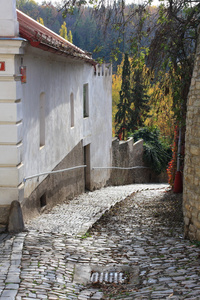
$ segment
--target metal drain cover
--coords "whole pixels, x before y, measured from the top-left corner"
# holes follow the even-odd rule
[[[100,283],[104,283],[108,284],[109,283],[122,284],[126,282],[127,278],[123,272],[118,272],[112,271],[110,272],[107,271],[103,272],[92,272],[91,277],[91,281],[93,284]]]
[[[131,285],[140,283],[139,282],[139,269],[138,267],[126,266],[122,265],[108,266],[104,267],[96,265],[89,265],[73,264],[69,263],[70,269],[73,265],[74,269],[73,283],[79,283],[84,285],[91,284],[131,284]]]

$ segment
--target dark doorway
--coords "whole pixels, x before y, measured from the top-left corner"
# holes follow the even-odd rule
[[[86,165],[84,174],[85,178],[85,190],[90,190],[90,145],[88,145],[84,147],[84,165]]]
[[[45,207],[47,203],[46,202],[46,194],[43,194],[40,198],[40,206],[41,208]]]

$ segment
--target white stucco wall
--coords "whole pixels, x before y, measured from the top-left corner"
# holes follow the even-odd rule
[[[23,183],[23,179],[36,174],[51,171],[72,151],[74,147],[82,141],[83,147],[89,145],[90,149],[90,185],[91,189],[103,186],[110,177],[110,170],[92,170],[93,167],[111,167],[112,121],[112,98],[111,91],[112,79],[111,74],[103,75],[94,75],[94,66],[88,63],[48,52],[30,46],[29,42],[17,37],[18,31],[18,24],[16,18],[16,9],[15,0],[7,0],[6,5],[4,0],[0,0],[1,9],[0,14],[0,38],[0,58],[0,62],[5,62],[5,70],[0,72],[0,171],[0,205],[8,205],[14,200],[22,201],[24,197],[28,198],[46,176],[31,179]],[[44,94],[45,105],[43,122],[45,126],[45,141],[44,146],[40,147],[40,94]],[[83,84],[88,84],[89,117],[83,118]],[[73,92],[74,102],[74,126],[71,128],[71,117],[70,96]],[[26,66],[26,83],[21,82],[20,70],[22,66]],[[8,31],[4,31],[4,27],[9,27]]]
[[[92,81],[91,87],[92,101],[93,102],[91,110],[92,135],[91,152],[91,169],[94,167],[107,167],[112,166],[111,160],[112,154],[112,90],[112,81],[111,66],[106,74],[102,75],[102,71],[95,76],[93,76]],[[110,169],[96,169],[91,171],[91,183],[97,185],[102,182],[106,183],[110,176]]]
[[[23,112],[24,136],[23,140],[24,148],[24,166],[25,164],[24,176],[27,177],[39,173],[50,171],[67,155],[80,140],[82,135],[82,127],[79,122],[82,122],[81,99],[81,87],[83,72],[83,64],[71,61],[67,62],[67,59],[33,48],[29,46],[24,57],[23,62],[27,69],[27,83],[23,85]],[[41,93],[45,93],[45,146],[40,149],[39,126],[39,102]],[[70,114],[70,94],[74,93],[75,113],[75,126],[71,129]],[[38,183],[37,178],[26,182],[25,187],[25,197],[27,197]],[[45,178],[40,177],[39,182]]]
[[[111,144],[112,140],[111,117],[112,106],[111,99],[111,77],[94,76],[94,68],[92,65],[60,57],[28,46],[25,54],[23,58],[23,64],[27,69],[27,83],[22,85],[23,95],[22,105],[23,107],[23,120],[24,176],[25,178],[35,174],[50,171],[83,139],[83,146],[90,144],[91,169],[94,166],[111,166]],[[45,125],[45,147],[39,148],[39,101],[41,93],[45,93],[45,101],[46,105],[45,112],[46,116]],[[108,181],[110,172],[107,170],[91,172],[91,183],[97,186]],[[89,101],[89,109],[90,113],[88,118],[83,118],[83,85],[88,83]],[[40,176],[38,182],[37,178],[29,180],[25,183],[25,197],[28,197],[33,190],[46,176]],[[74,96],[74,127],[71,127],[71,123],[70,96],[72,92]]]

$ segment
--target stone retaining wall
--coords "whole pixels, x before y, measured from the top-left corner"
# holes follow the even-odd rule
[[[122,167],[126,168],[131,167],[140,166],[144,167],[145,165],[143,161],[143,140],[137,141],[139,142],[133,143],[133,138],[131,138],[127,141],[120,141],[116,138],[114,138],[112,144],[112,167]],[[112,169],[110,181],[110,185],[122,185],[136,183],[167,182],[166,173],[162,174],[158,176],[154,173],[148,168],[136,168],[138,169],[126,170],[116,169]]]
[[[200,240],[200,39],[199,39],[196,56],[195,64],[188,99],[187,107],[186,130],[185,155],[184,178],[183,205],[183,209],[185,226],[185,236],[192,240]]]

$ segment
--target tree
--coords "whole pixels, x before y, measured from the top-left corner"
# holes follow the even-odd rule
[[[127,137],[127,135],[131,118],[132,111],[130,107],[131,103],[130,99],[131,99],[130,78],[130,72],[131,72],[130,68],[130,64],[129,60],[128,55],[129,54],[125,53],[122,74],[122,83],[120,93],[119,91],[120,99],[117,108],[118,110],[115,116],[116,127],[116,131],[118,135],[122,135],[122,139],[125,140]]]
[[[143,6],[139,5],[137,14],[136,14],[138,26],[136,28],[135,37],[132,38],[131,50],[133,53],[132,65],[133,73],[133,79],[132,77],[133,86],[131,92],[131,100],[133,104],[133,111],[131,120],[130,124],[130,128],[132,132],[143,126],[146,117],[150,108],[148,104],[149,100],[149,96],[147,94],[147,89],[145,79],[147,73],[146,70],[145,59],[147,48],[143,46],[142,42],[144,35],[144,29],[145,21],[147,17],[147,13],[144,9]]]
[[[67,40],[68,40],[67,29],[66,24],[65,20],[61,26],[60,31],[59,29],[60,36]]]
[[[143,70],[140,65],[136,66],[136,67],[134,71],[133,78],[133,87],[131,93],[131,100],[134,106],[130,124],[129,126],[132,131],[138,129],[144,125],[144,122],[150,109],[149,104],[148,106],[149,98],[149,97],[146,92],[146,87],[144,83],[143,72]]]
[[[72,33],[70,29],[69,34],[67,34],[67,30],[66,23],[65,20],[61,26],[60,31],[59,29],[60,36],[72,43]]]
[[[179,0],[181,1],[168,0],[165,5],[161,5],[159,9],[159,17],[157,23],[156,31],[154,37],[151,42],[148,60],[149,65],[154,72],[158,81],[162,78],[165,73],[169,74],[170,79],[161,87],[165,89],[171,87],[173,95],[174,109],[177,119],[185,119],[187,97],[190,85],[194,61],[194,55],[196,48],[197,36],[197,29],[199,22],[200,2],[196,6],[197,1],[187,0]]]
[[[100,32],[104,35],[103,44],[108,48],[110,61],[116,65],[116,61],[121,60],[124,53],[129,51],[131,47],[132,38],[135,34],[136,28],[140,24],[137,24],[137,17],[134,21],[134,19],[138,14],[138,6],[140,6],[140,11],[145,11],[145,7],[152,1],[150,0],[143,1],[144,4],[140,5],[133,4],[127,5],[126,4],[125,0],[116,0],[109,2],[103,0],[99,1],[93,0],[65,0],[63,5],[61,9],[65,18],[68,15],[73,13],[78,7],[81,11],[81,7],[85,7],[93,5],[93,9],[90,10],[92,15],[93,20],[95,17],[95,22],[97,25],[99,33]],[[96,46],[102,46],[101,39],[98,39]]]
[[[16,3],[17,8],[21,10],[29,16],[30,16],[36,20],[39,16],[39,5],[33,0],[17,0]]]
[[[55,7],[50,3],[48,3],[44,1],[42,5],[40,5],[36,2],[33,0],[17,0],[17,8],[32,18],[38,21],[41,17],[43,19],[45,26],[54,31],[57,33],[59,32],[61,22],[63,22],[61,12],[59,13]]]
[[[68,39],[69,42],[72,43],[73,43],[73,39],[71,30],[69,30]]]
[[[159,9],[159,18],[158,18],[156,31],[151,43],[148,60],[149,65],[154,72],[154,81],[156,80],[160,82],[160,87],[166,95],[171,91],[173,102],[173,109],[176,127],[181,128],[180,132],[182,133],[181,139],[182,143],[181,164],[181,170],[183,170],[184,157],[184,150],[185,124],[187,105],[187,99],[191,81],[194,64],[194,55],[196,51],[197,39],[198,35],[197,30],[199,23],[200,9],[200,5],[199,1],[185,0],[176,1],[172,0],[168,0],[165,4],[161,5]],[[173,147],[174,155],[177,150],[177,142],[178,140],[175,131],[175,142]],[[176,171],[174,167],[169,176],[173,178]],[[168,80],[163,82],[162,78],[166,76],[166,72],[168,75]]]
[[[17,0],[16,3],[17,1],[17,6],[24,5],[28,4],[27,3],[35,5],[37,5],[37,1],[31,0]]]
[[[145,125],[146,126],[159,128],[161,134],[163,139],[167,144],[172,145],[173,139],[174,138],[175,122],[173,109],[173,105],[172,90],[167,88],[168,89],[164,90],[160,88],[161,82],[155,82],[153,85],[148,88],[149,102],[150,109],[147,117],[144,123]],[[169,79],[169,77],[167,73],[165,77],[163,77],[162,81],[166,83]]]
[[[116,74],[113,74],[112,77],[112,126],[113,136],[115,136],[115,116],[117,112],[117,106],[119,102],[119,91],[121,90],[122,78],[122,74],[123,62],[119,65],[118,66]]]
[[[37,19],[37,23],[38,22],[43,25],[44,25],[44,22],[42,18],[41,17]]]

